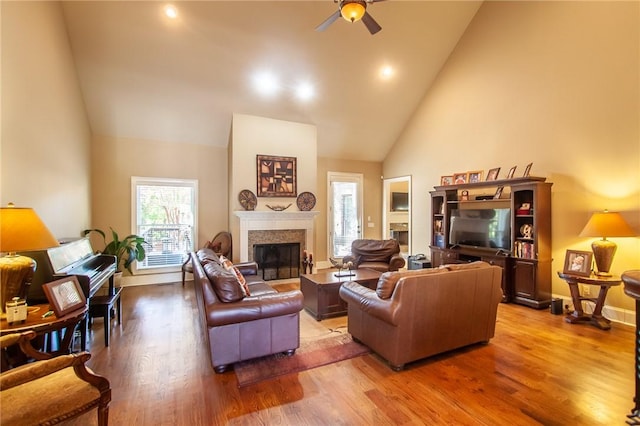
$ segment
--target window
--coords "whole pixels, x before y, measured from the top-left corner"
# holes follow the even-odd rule
[[[146,240],[146,260],[137,263],[136,270],[146,270],[146,272],[157,272],[161,268],[167,271],[175,270],[186,260],[188,253],[194,249],[194,237],[197,233],[197,195],[198,189],[196,180],[132,177],[132,186],[133,232]]]

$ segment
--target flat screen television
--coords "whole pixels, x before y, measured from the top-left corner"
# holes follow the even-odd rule
[[[409,202],[408,193],[400,192],[391,192],[391,211],[408,211],[409,207]]]
[[[502,249],[511,252],[510,209],[506,208],[483,208],[481,209],[454,209],[451,213],[449,243],[453,245],[468,246],[480,248]]]

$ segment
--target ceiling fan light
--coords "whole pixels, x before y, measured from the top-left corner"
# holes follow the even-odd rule
[[[344,2],[340,9],[342,17],[346,20],[350,22],[354,22],[360,20],[364,16],[366,9],[365,2],[361,1]]]

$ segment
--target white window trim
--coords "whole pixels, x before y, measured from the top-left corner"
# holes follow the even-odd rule
[[[137,186],[146,184],[151,185],[166,185],[192,187],[194,190],[194,200],[195,208],[193,212],[194,223],[193,228],[193,243],[195,249],[198,232],[198,209],[199,204],[198,196],[199,192],[198,185],[198,180],[190,179],[166,178],[131,176],[131,234],[137,233]],[[131,269],[134,275],[143,275],[167,273],[181,271],[181,266],[160,267],[156,267],[137,269],[137,262],[134,262]]]

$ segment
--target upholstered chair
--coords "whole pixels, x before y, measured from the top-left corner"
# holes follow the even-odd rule
[[[54,357],[34,349],[29,341],[35,337],[35,332],[29,331],[19,334],[11,334],[0,337],[0,346],[5,357],[8,346],[17,345],[27,356],[35,359],[35,361],[4,371],[0,375],[0,418],[3,424],[12,425],[35,424],[56,424],[79,416],[96,408],[98,424],[104,426],[108,425],[109,405],[111,398],[111,391],[109,381],[103,377],[95,374],[84,365],[91,357],[90,352],[85,352]]]
[[[358,239],[352,242],[351,250],[351,254],[343,258],[344,265],[349,261],[353,263],[353,269],[363,268],[372,269],[382,272],[395,271],[405,266],[405,261],[400,252],[400,247],[398,241],[393,239],[386,240]]]

